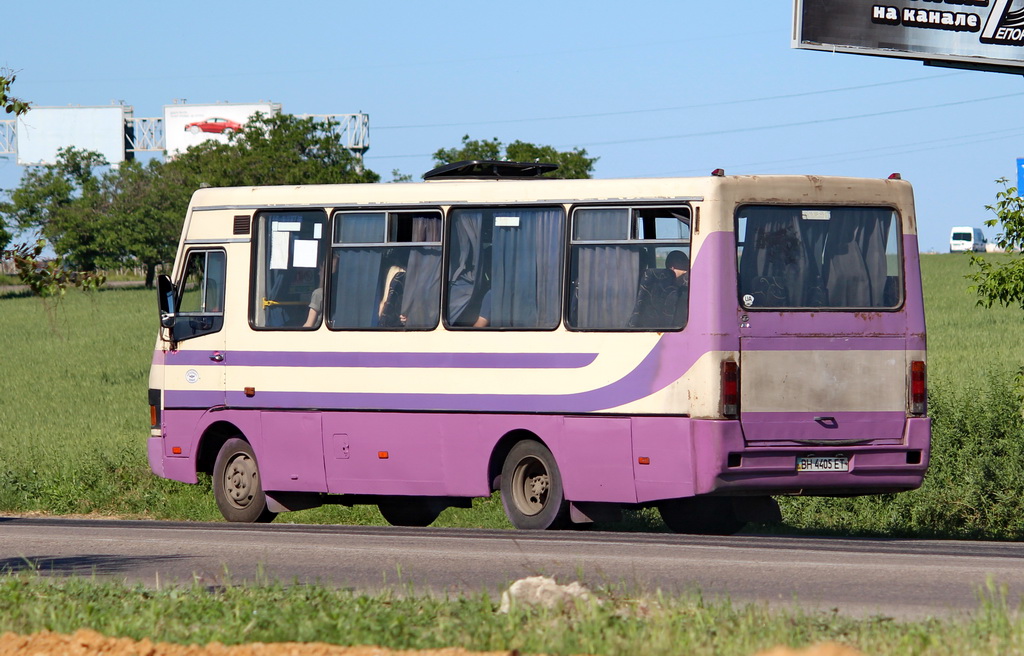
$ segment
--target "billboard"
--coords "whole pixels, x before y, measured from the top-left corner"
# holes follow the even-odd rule
[[[795,0],[793,47],[798,48],[917,59],[929,64],[1019,73],[1024,66],[1024,1],[1014,0]]]
[[[280,104],[267,102],[259,103],[221,103],[204,105],[196,104],[175,104],[164,107],[164,125],[165,145],[168,156],[185,151],[189,147],[210,139],[226,142],[228,135],[241,129],[250,118],[258,112],[266,115],[278,113],[281,108]]]
[[[73,146],[79,149],[100,152],[110,164],[117,164],[126,160],[125,137],[125,121],[132,116],[132,108],[121,105],[99,107],[33,107],[26,113],[16,118],[17,163],[21,165],[55,164],[58,149]]]

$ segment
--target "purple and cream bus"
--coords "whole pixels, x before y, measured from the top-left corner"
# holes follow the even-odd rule
[[[779,515],[773,495],[864,495],[919,487],[929,462],[930,423],[926,414],[925,327],[912,189],[895,175],[887,179],[769,175],[660,179],[562,180],[540,177],[547,165],[471,161],[436,169],[422,183],[201,189],[195,192],[186,217],[172,276],[160,278],[161,326],[151,369],[149,461],[156,475],[191,484],[210,474],[217,504],[228,521],[270,521],[280,512],[331,503],[376,505],[392,525],[429,525],[443,509],[500,491],[508,518],[517,529],[548,529],[615,517],[622,508],[658,507],[668,527],[678,532],[727,533]]]

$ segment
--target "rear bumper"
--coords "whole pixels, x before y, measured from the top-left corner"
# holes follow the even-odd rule
[[[887,493],[914,489],[920,486],[928,466],[930,451],[930,418],[910,418],[906,421],[902,443],[894,445],[820,446],[749,446],[744,440],[739,422],[700,420],[693,421],[693,440],[697,494],[741,495],[746,494],[795,494],[833,496]],[[822,456],[846,455],[850,460],[850,469],[846,472],[796,472],[796,458],[809,455]]]

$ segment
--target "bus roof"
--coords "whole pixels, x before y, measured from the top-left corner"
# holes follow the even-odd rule
[[[835,204],[880,205],[912,209],[913,199],[911,185],[904,180],[804,175],[740,175],[679,178],[561,179],[544,178],[522,179],[433,180],[428,182],[203,188],[194,193],[191,205],[192,211],[219,209],[255,210],[267,208],[402,206],[507,203],[595,203],[620,201],[663,203],[718,201],[730,203]]]

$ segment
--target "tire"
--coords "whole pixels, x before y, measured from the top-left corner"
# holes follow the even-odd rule
[[[228,522],[263,523],[273,521],[277,514],[267,509],[267,502],[261,483],[258,465],[252,448],[245,440],[237,437],[228,439],[218,452],[213,471],[213,487],[216,504],[224,517]]]
[[[198,126],[193,126],[189,128],[189,132],[194,135],[196,135],[200,134],[201,130]]]
[[[659,511],[666,525],[675,533],[710,535],[733,535],[741,530],[747,523],[737,517],[731,497],[705,497],[675,499],[663,501],[658,505]]]
[[[446,506],[442,503],[431,498],[409,497],[396,500],[379,503],[378,507],[385,520],[393,526],[418,527],[427,527],[435,521]]]
[[[554,458],[549,449],[542,444],[532,440],[526,440],[518,443],[513,447],[506,458],[502,469],[500,489],[502,502],[506,515],[516,529],[546,530],[562,528],[568,524],[569,505],[564,497],[561,476]]]

